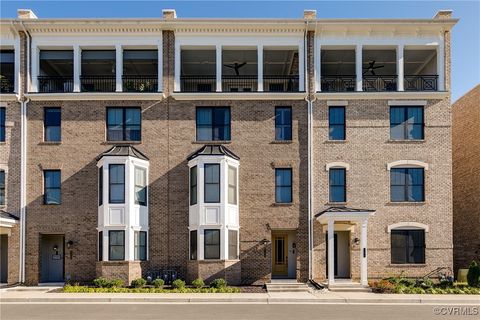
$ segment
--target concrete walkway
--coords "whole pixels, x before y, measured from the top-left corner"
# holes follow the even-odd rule
[[[229,294],[215,293],[211,294],[205,293],[167,293],[151,294],[133,293],[129,294],[119,293],[51,293],[52,287],[43,288],[37,287],[16,287],[18,288],[0,290],[0,300],[1,304],[12,303],[131,303],[178,303],[182,304],[189,303],[234,303],[243,304],[247,303],[266,304],[362,304],[434,304],[471,305],[480,306],[480,295],[426,295],[386,294],[319,291],[287,293],[243,293]]]

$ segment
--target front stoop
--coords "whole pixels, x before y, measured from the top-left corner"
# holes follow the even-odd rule
[[[365,286],[359,283],[355,282],[338,282],[340,283],[335,283],[331,285],[327,284],[329,283],[324,283],[325,287],[327,287],[329,291],[336,292],[372,292],[371,288],[369,286]]]
[[[266,286],[267,292],[309,292],[310,289],[307,284],[303,283],[295,282],[280,282],[274,281],[276,282],[266,283]]]

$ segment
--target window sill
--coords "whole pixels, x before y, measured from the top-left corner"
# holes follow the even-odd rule
[[[142,144],[142,141],[105,141],[100,144],[105,145],[130,145],[134,144],[137,145]]]
[[[292,144],[293,142],[293,140],[275,140],[270,142],[272,143],[270,144]]]
[[[422,268],[427,266],[427,264],[425,263],[411,264],[413,263],[403,264],[398,264],[390,263],[389,266],[392,267],[397,267],[399,268],[404,267],[402,268],[409,267],[415,267]]]
[[[411,202],[406,201],[404,202],[387,202],[386,205],[391,206],[404,206],[402,205],[411,206],[421,206],[426,204],[426,202],[425,201]]]
[[[62,143],[62,141],[41,141],[43,142],[39,142],[38,145],[61,145]]]
[[[43,206],[60,206],[61,204],[62,203],[58,204],[50,204],[42,203]]]
[[[345,206],[349,203],[345,202],[328,202],[326,203],[325,204],[325,205],[332,206]]]
[[[211,145],[226,144],[230,144],[231,142],[231,140],[224,140],[206,141],[198,141],[194,140],[196,141],[192,141],[192,144],[196,144]]]
[[[347,143],[347,140],[325,140],[324,143],[327,144],[343,144]]]
[[[0,141],[0,145],[6,145],[6,141]]]
[[[287,207],[292,206],[295,204],[292,202],[288,203],[274,203],[273,206],[278,207]]]
[[[424,143],[427,141],[424,139],[417,139],[401,140],[397,140],[389,139],[388,141],[387,139],[387,143],[399,144],[403,143],[410,144],[419,144]]]

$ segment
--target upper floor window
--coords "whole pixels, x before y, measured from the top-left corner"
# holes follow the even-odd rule
[[[236,168],[232,166],[228,166],[228,203],[236,205],[237,203],[237,170]]]
[[[393,168],[390,170],[391,180],[391,202],[411,202],[424,201],[424,168]]]
[[[204,259],[220,259],[220,230],[216,229],[205,229],[204,232]]]
[[[44,204],[61,204],[61,170],[44,170]]]
[[[220,164],[204,164],[204,185],[205,199],[205,203],[216,203],[220,202]]]
[[[147,260],[147,232],[143,231],[135,231],[134,236],[134,259],[137,260],[143,261]]]
[[[197,166],[195,166],[190,169],[190,205],[194,205],[197,204]]]
[[[396,264],[421,264],[425,263],[425,230],[391,230],[391,263]]]
[[[390,107],[390,139],[395,140],[411,140],[424,139],[424,107]]]
[[[109,164],[109,203],[125,203],[125,166],[122,164]]]
[[[6,139],[6,109],[5,107],[1,107],[0,110],[0,142],[4,142]]]
[[[5,171],[1,170],[0,171],[0,205],[5,205]]]
[[[329,171],[329,202],[346,202],[346,168],[331,168]]]
[[[56,142],[61,141],[61,108],[44,108],[44,141],[51,141]]]
[[[99,206],[103,205],[103,166],[98,169],[98,200]]]
[[[275,107],[275,139],[279,141],[285,141],[292,140],[292,111],[291,107]]]
[[[135,168],[134,172],[135,178],[135,204],[140,204],[138,205],[146,206],[147,204],[147,191],[146,170],[142,168],[136,167]]]
[[[230,126],[231,122],[230,113],[230,108],[226,107],[219,108],[212,108],[198,107],[196,111],[196,121],[197,137],[197,141],[227,141],[231,139],[231,130]]]
[[[292,203],[292,168],[276,168],[275,171],[275,203]]]
[[[345,126],[345,107],[340,107],[334,106],[336,107],[329,107],[329,140],[345,140],[346,133]]]
[[[0,93],[13,93],[15,88],[15,57],[14,50],[0,50]]]
[[[125,231],[116,231],[110,230],[109,233],[109,260],[113,261],[124,260],[125,258]]]
[[[141,108],[107,108],[107,141],[141,141]]]

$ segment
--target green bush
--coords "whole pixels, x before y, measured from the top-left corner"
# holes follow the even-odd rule
[[[98,288],[105,288],[120,287],[124,286],[124,284],[123,280],[119,279],[108,279],[101,277],[93,280],[93,285]]]
[[[210,283],[210,287],[219,289],[224,288],[228,287],[226,286],[228,285],[226,280],[222,278],[219,278],[214,280]]]
[[[180,279],[177,279],[172,282],[172,287],[175,289],[184,289],[186,284],[185,281],[184,281]]]
[[[142,278],[140,278],[132,280],[131,285],[132,287],[136,288],[140,288],[145,286],[146,284],[146,280]]]
[[[192,284],[193,287],[198,288],[203,288],[201,287],[205,286],[204,280],[202,278],[198,278],[194,280],[193,280],[191,284]]]
[[[473,287],[477,287],[479,286],[480,276],[480,267],[477,263],[476,261],[472,261],[471,265],[470,263],[469,269],[467,275],[467,281],[469,286]]]
[[[162,288],[164,285],[164,280],[159,278],[156,279],[152,281],[152,285],[156,288]]]

